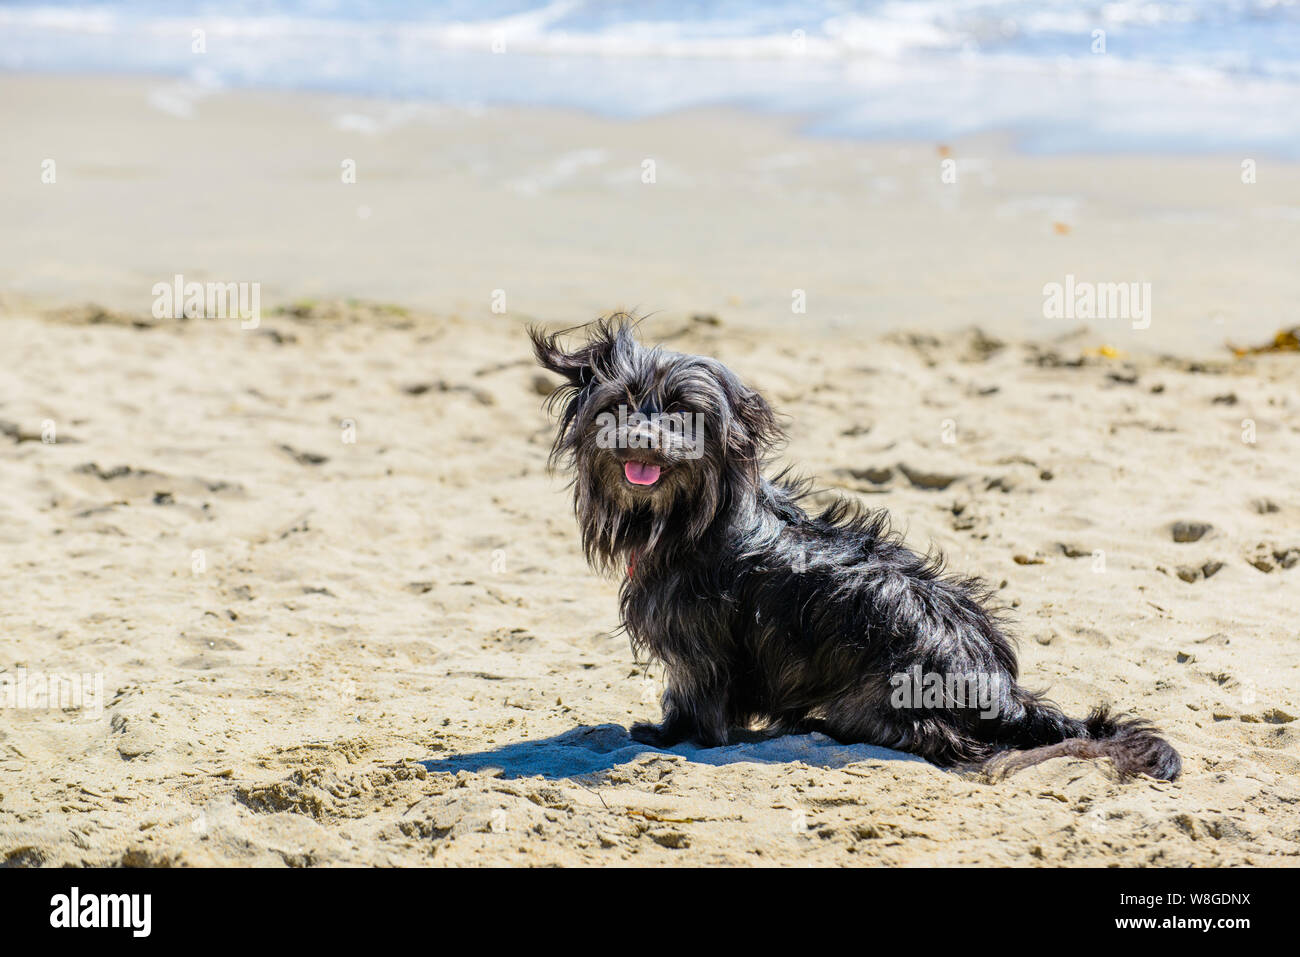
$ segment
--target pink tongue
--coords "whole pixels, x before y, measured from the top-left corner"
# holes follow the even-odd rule
[[[624,473],[628,481],[638,485],[653,485],[658,479],[661,473],[660,466],[631,461],[624,463]]]

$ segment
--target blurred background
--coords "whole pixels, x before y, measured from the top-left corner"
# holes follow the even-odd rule
[[[1072,276],[1098,282],[1153,282],[1159,308],[1148,341],[1213,343],[1272,332],[1288,318],[1300,208],[1293,163],[1300,148],[1300,5],[1282,0],[1170,2],[1030,2],[1026,0],[731,2],[289,0],[227,3],[147,2],[0,3],[0,115],[9,134],[0,148],[8,226],[0,240],[0,287],[11,304],[89,299],[131,309],[161,276],[261,282],[269,299],[361,297],[473,314],[505,299],[508,311],[575,321],[612,308],[724,313],[761,324],[797,319],[807,331],[970,322],[1041,332],[1043,285]],[[36,175],[49,160],[59,169],[58,191]],[[791,313],[793,290],[805,291],[806,312]]]
[[[810,132],[870,137],[946,139],[988,130],[1014,130],[1021,147],[1032,150],[1249,147],[1295,154],[1299,138],[1300,5],[1282,0],[1192,0],[1188,2],[1065,0],[776,0],[693,2],[686,0],[434,0],[289,0],[217,3],[119,0],[99,3],[6,2],[0,12],[0,66],[12,70],[136,73],[186,76],[211,87],[296,89],[434,101],[468,107],[503,105],[565,107],[630,118],[720,103],[804,116]],[[197,27],[212,41],[199,65],[188,42]]]

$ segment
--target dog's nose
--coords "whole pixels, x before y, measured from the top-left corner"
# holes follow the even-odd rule
[[[619,462],[635,461],[666,466],[671,462],[662,439],[662,433],[653,427],[640,427],[635,429],[630,428],[621,435],[618,443],[611,451]]]
[[[648,443],[657,443],[661,436],[661,430],[656,426],[650,423],[646,423],[628,428],[628,438],[642,443],[648,447]]]

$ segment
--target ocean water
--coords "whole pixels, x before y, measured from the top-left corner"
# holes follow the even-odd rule
[[[1025,151],[1228,151],[1300,156],[1300,0],[1191,0],[1184,2],[1065,0],[698,0],[558,0],[548,3],[519,0],[355,0],[35,2],[0,0],[0,69],[11,71],[144,73],[188,78],[209,88],[242,87],[344,92],[473,106],[551,105],[633,117],[698,106],[726,105],[798,115],[810,133],[875,138],[951,138],[984,131],[1010,132]]]

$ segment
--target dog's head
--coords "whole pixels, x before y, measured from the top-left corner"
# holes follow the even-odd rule
[[[552,463],[574,470],[575,505],[588,557],[598,565],[616,566],[625,554],[650,548],[667,539],[697,540],[742,493],[758,489],[763,461],[781,435],[772,411],[764,399],[715,359],[642,346],[634,335],[635,320],[619,313],[585,327],[585,341],[571,350],[560,346],[561,333],[547,335],[533,328],[529,331],[539,364],[564,378],[565,384],[552,395],[548,407],[559,410],[559,429],[552,450]]]

